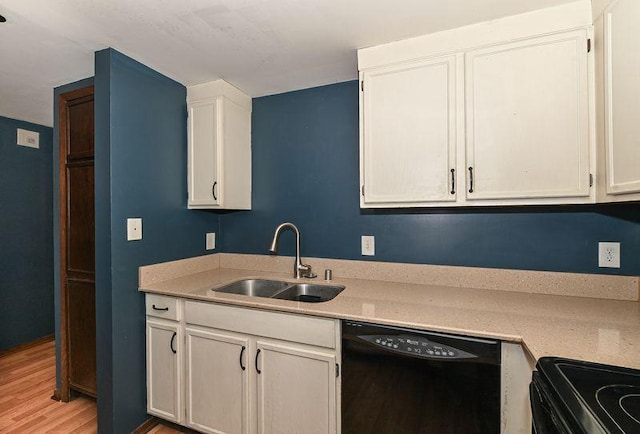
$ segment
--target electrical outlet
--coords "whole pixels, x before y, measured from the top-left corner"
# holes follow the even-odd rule
[[[373,236],[361,236],[361,254],[364,256],[374,256],[375,254],[375,237]]]
[[[599,245],[598,263],[600,268],[620,268],[620,242],[599,242],[598,247]]]
[[[211,250],[215,249],[215,233],[206,233],[206,250]]]

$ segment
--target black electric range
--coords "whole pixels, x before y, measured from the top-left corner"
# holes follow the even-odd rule
[[[537,363],[530,389],[533,423],[533,432],[537,434],[558,433],[576,434],[580,433],[597,434],[603,433],[630,434],[640,433],[640,371],[626,368],[573,360],[553,357],[543,357]]]

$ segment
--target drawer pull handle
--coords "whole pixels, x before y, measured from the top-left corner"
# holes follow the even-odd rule
[[[258,349],[256,354],[255,361],[255,367],[258,374],[261,374],[261,370],[258,367],[258,359],[261,351],[262,350]]]
[[[157,305],[153,304],[152,307],[154,310],[159,311],[168,311],[169,309],[168,307],[160,308],[155,306]]]
[[[177,351],[174,348],[174,341],[177,335],[177,332],[174,332],[171,339],[170,344],[170,348],[173,353],[176,354]]]
[[[244,347],[243,345],[242,347],[239,359],[240,366],[243,371],[247,368],[243,365],[243,356],[246,349],[245,345]]]

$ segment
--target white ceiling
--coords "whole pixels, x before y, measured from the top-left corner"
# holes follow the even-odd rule
[[[7,18],[7,23],[0,23],[0,115],[51,126],[53,122],[53,87],[93,75],[93,52],[111,46],[187,86],[222,78],[254,97],[349,80],[357,77],[356,49],[571,2],[575,0],[0,0],[0,13]]]

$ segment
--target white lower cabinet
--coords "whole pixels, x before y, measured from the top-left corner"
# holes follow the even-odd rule
[[[340,328],[338,320],[327,319],[249,309],[203,302],[181,301],[177,305],[176,322],[147,316],[147,365],[148,413],[187,426],[203,433],[228,434],[336,434],[339,430],[339,392]],[[156,307],[162,306],[155,295]]]
[[[313,434],[336,433],[336,371],[336,355],[323,350],[309,349],[289,343],[258,340],[256,353],[257,385],[257,411],[258,433],[263,434],[298,433]]]
[[[183,419],[181,368],[182,364],[182,335],[181,328],[178,322],[147,317],[146,331],[147,341],[147,409],[148,413],[176,423],[181,423]]]
[[[532,424],[529,391],[529,385],[536,362],[520,344],[503,342],[501,346],[501,430],[501,434],[530,434]]]
[[[339,363],[341,359],[339,320],[256,310],[147,294],[147,407],[148,413],[204,433],[227,434],[338,434],[340,430],[340,400],[341,380]],[[520,344],[502,343],[501,393],[501,433],[528,433],[531,425],[528,390],[534,363]]]
[[[233,336],[216,330],[191,327],[186,327],[186,401],[187,425],[199,431],[207,433],[249,433],[249,402],[247,360],[248,338]]]

